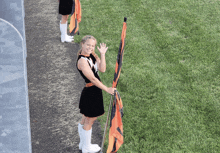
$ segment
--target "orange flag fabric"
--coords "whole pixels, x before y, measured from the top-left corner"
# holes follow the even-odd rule
[[[70,21],[69,28],[70,35],[75,35],[78,31],[78,36],[79,34],[79,24],[81,21],[81,7],[80,0],[75,0],[75,2],[73,3],[71,15]]]
[[[123,113],[123,106],[122,101],[120,97],[120,95],[118,91],[116,91],[114,95],[113,106],[112,105],[111,118],[110,124],[109,137],[109,145],[107,151],[107,153],[116,153],[120,147],[123,143],[124,142],[123,137],[123,125],[122,121]]]
[[[116,153],[124,141],[123,134],[123,125],[122,121],[123,113],[123,106],[121,98],[118,91],[116,91],[114,95],[114,99],[112,107],[110,124],[109,137],[109,143],[107,151],[107,153]],[[121,69],[123,57],[125,42],[126,32],[127,26],[126,22],[127,18],[124,18],[124,21],[122,31],[120,44],[117,58],[115,70],[114,78],[113,82],[112,87],[116,88],[119,80]]]

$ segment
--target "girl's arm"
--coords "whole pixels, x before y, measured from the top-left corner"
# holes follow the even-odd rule
[[[106,68],[105,54],[108,48],[107,46],[106,48],[106,44],[102,43],[102,45],[100,42],[100,49],[97,45],[97,49],[99,50],[101,56],[101,60],[97,60],[98,71],[99,70],[101,72],[105,72]]]
[[[109,87],[109,88],[107,87],[95,77],[87,61],[87,60],[81,58],[81,59],[78,60],[78,69],[82,71],[82,72],[94,85],[103,90],[113,95],[114,94],[114,90],[116,90],[116,88]]]
[[[106,67],[105,54],[101,54],[101,60],[98,59],[97,62],[98,69],[99,71],[104,73],[106,71]]]

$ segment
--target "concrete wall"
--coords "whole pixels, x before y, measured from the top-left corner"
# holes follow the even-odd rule
[[[27,77],[26,58],[27,54],[26,47],[25,28],[24,19],[24,9],[23,0],[0,0],[0,153],[31,153],[31,143],[30,122],[29,107],[28,94]]]

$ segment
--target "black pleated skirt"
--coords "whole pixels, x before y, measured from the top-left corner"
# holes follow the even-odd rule
[[[80,101],[79,105],[80,113],[85,115],[87,117],[97,117],[103,115],[104,113],[103,99],[102,90],[99,88],[95,86],[90,86],[92,87],[84,87],[81,94]]]
[[[73,0],[60,0],[59,7],[59,14],[63,15],[67,15],[71,14],[72,10],[73,2]]]

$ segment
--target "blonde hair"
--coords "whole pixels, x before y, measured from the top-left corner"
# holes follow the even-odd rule
[[[84,44],[88,39],[93,39],[95,42],[95,47],[97,43],[97,42],[95,38],[94,37],[90,35],[87,35],[83,37],[81,41],[80,45]],[[98,56],[95,52],[95,48],[93,52],[92,53],[92,54],[96,59],[96,60],[100,58]],[[82,50],[82,45],[81,47],[77,54],[77,57],[81,54]]]

